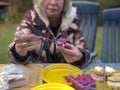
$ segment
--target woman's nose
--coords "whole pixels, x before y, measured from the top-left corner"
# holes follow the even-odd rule
[[[54,4],[55,2],[56,4],[56,0],[50,0],[50,3]]]

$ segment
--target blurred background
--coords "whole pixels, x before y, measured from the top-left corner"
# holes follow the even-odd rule
[[[12,42],[14,38],[14,34],[17,26],[20,22],[24,16],[28,11],[30,9],[33,7],[32,0],[0,0],[0,63],[9,63],[8,57],[7,55],[8,45]],[[98,2],[100,5],[99,16],[98,20],[99,19],[97,31],[97,35],[96,39],[95,50],[98,54],[96,58],[100,58],[101,54],[102,37],[102,28],[103,30],[102,26],[103,22],[102,24],[102,11],[105,9],[109,8],[113,8],[120,7],[120,0],[74,0],[77,1],[87,1]]]

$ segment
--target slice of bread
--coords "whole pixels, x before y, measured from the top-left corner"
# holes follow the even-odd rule
[[[96,74],[99,75],[104,75],[104,68],[100,66],[95,66],[92,71]],[[108,76],[112,75],[115,71],[116,70],[108,66],[106,66],[105,69],[105,74]]]
[[[107,77],[107,80],[110,81],[116,82],[120,82],[120,73],[114,73],[109,77]]]
[[[120,73],[114,73],[109,77],[107,77],[107,83],[108,87],[112,88],[116,90],[120,90]]]
[[[112,88],[115,90],[120,90],[120,82],[107,81],[108,88],[109,86],[112,90]]]
[[[111,67],[107,66],[106,66],[105,70],[107,75],[109,75],[107,76],[111,75],[117,71]]]
[[[102,82],[104,79],[102,75],[98,75],[94,73],[92,73],[90,74],[92,78],[96,81]]]
[[[92,72],[96,74],[97,75],[103,75],[104,74],[103,69],[103,67],[97,66],[95,66],[92,70]]]

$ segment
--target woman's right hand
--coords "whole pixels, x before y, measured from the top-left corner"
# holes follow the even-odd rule
[[[31,33],[26,33],[22,31],[17,31],[15,34],[15,35],[14,39],[16,52],[21,56],[25,56],[26,55],[28,51],[32,51],[35,50],[33,51],[38,52],[40,48],[41,42],[41,41],[40,37],[35,35]]]

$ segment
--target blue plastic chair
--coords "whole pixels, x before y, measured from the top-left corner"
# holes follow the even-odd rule
[[[120,8],[113,8],[111,9],[105,9],[103,12],[103,36],[102,51],[102,55],[101,60],[106,63],[109,62],[117,63],[118,61],[120,64]]]
[[[83,1],[73,1],[73,6],[77,7],[77,12],[80,17],[80,22],[81,30],[83,31],[85,39],[87,43],[89,49],[91,53],[91,57],[94,58],[97,54],[98,53],[94,52],[95,42],[96,38],[96,34],[98,22],[98,17],[100,4],[95,2]]]

